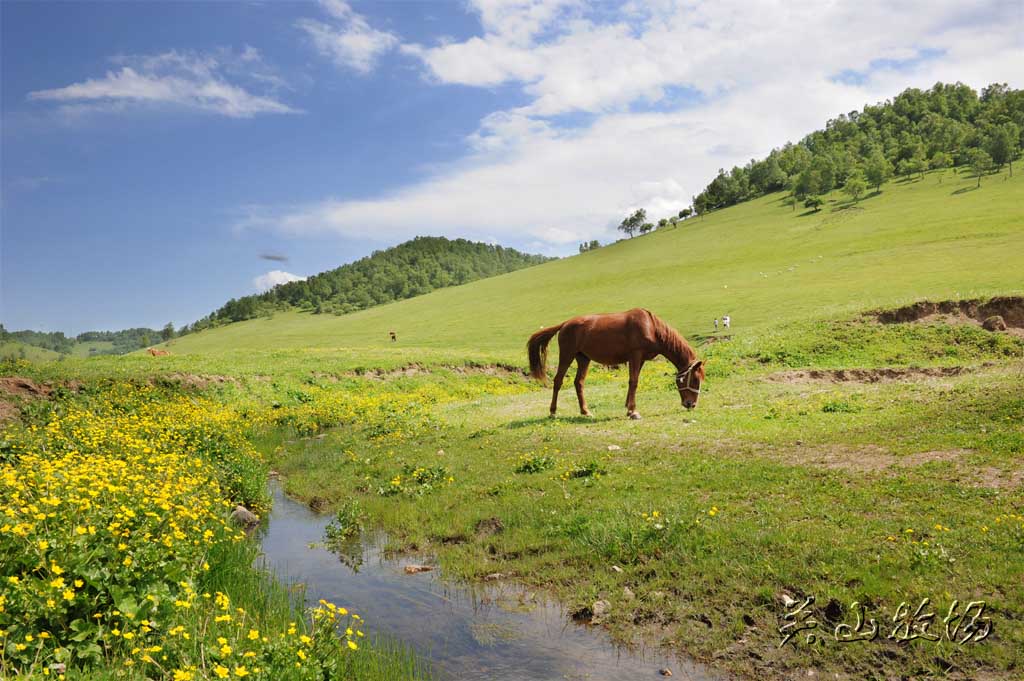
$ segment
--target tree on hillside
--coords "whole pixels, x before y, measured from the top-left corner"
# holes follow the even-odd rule
[[[175,331],[173,323],[169,322],[163,328],[160,333],[161,338],[163,341],[167,341],[173,339],[175,335]]]
[[[654,224],[647,222],[642,223],[639,228],[639,233],[642,235],[648,233],[654,229]]]
[[[807,198],[804,204],[805,207],[810,208],[815,212],[819,212],[821,207],[824,203],[823,199],[818,196],[812,196]]]
[[[972,154],[971,159],[971,167],[973,172],[977,175],[978,181],[977,187],[981,187],[981,179],[983,175],[991,171],[993,165],[993,161],[990,155],[985,151],[981,149],[975,149]]]
[[[866,181],[872,186],[876,187],[876,192],[880,192],[880,186],[892,176],[892,166],[881,151],[877,149],[868,157],[864,170]]]
[[[859,200],[867,190],[867,182],[863,174],[858,170],[848,177],[843,188],[844,192],[850,196],[855,202],[859,202]]]
[[[690,217],[693,214],[694,210],[688,207],[679,211],[678,218],[684,220]]]
[[[643,209],[637,209],[635,212],[623,219],[617,229],[623,232],[632,238],[634,235],[646,221],[646,211]]]
[[[1017,125],[1012,122],[1006,122],[993,128],[987,140],[986,148],[996,167],[1001,169],[1004,164],[1009,164],[1011,178],[1012,176],[1012,161],[1018,151],[1020,139],[1020,130]]]
[[[658,221],[657,228],[660,229],[667,227],[669,223],[669,221],[667,218],[663,218]]]
[[[930,168],[934,170],[939,170],[939,182],[941,183],[944,172],[952,163],[950,155],[944,152],[938,151],[933,155],[929,164]]]

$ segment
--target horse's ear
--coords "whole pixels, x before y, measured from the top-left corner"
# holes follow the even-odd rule
[[[697,360],[693,365],[691,369],[695,371],[699,369],[705,364],[705,360]]]

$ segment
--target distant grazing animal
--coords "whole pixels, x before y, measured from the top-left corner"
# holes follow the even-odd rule
[[[724,328],[728,329],[729,328],[731,327],[731,318],[729,315],[725,315],[722,319]]]
[[[166,356],[171,354],[169,351],[161,349],[153,348],[148,348],[148,353],[154,357],[161,356]]]
[[[527,347],[531,376],[544,381],[546,369],[546,348],[551,338],[558,334],[559,362],[554,379],[550,415],[556,415],[558,394],[566,372],[575,359],[578,367],[574,383],[582,415],[590,416],[584,396],[584,383],[591,360],[606,365],[629,364],[629,388],[626,402],[627,416],[632,419],[642,418],[636,410],[635,396],[640,372],[644,362],[663,354],[677,369],[675,380],[683,406],[688,409],[695,408],[705,375],[702,361],[697,359],[695,351],[678,332],[648,310],[636,308],[625,312],[574,317],[558,325],[540,330],[529,338]]]
[[[397,341],[397,336],[395,331],[389,331],[390,339],[393,343]]]

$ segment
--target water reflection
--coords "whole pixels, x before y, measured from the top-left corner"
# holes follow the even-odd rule
[[[279,484],[273,483],[274,507],[262,540],[266,563],[286,581],[305,584],[309,600],[327,599],[361,614],[366,620],[366,633],[381,633],[404,641],[430,662],[438,679],[485,679],[498,681],[607,680],[660,678],[659,669],[670,668],[675,678],[699,681],[724,678],[696,664],[643,651],[628,651],[611,645],[602,630],[572,624],[562,610],[524,588],[506,585],[476,589],[444,582],[436,571],[412,575],[403,573],[408,561],[384,559],[381,538],[363,544],[352,543],[341,558],[320,546],[329,517],[316,515],[307,508],[283,495]]]

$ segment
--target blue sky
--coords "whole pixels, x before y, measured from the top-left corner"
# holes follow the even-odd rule
[[[462,236],[550,254],[570,254],[580,240],[614,238],[613,227],[625,213],[641,205],[657,218],[684,207],[718,168],[744,162],[822,125],[827,118],[891,96],[906,87],[961,80],[978,88],[996,80],[1020,87],[1024,56],[1020,2],[991,2],[965,10],[952,1],[895,9],[863,3],[823,11],[745,3],[585,3],[569,0],[344,3],[331,2],[2,3],[2,157],[0,161],[0,319],[8,329],[81,330],[191,322],[231,298],[288,277],[311,275],[420,234]],[[287,262],[263,260],[263,253],[285,254]]]

